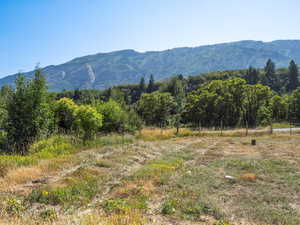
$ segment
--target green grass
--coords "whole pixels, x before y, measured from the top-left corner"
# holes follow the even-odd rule
[[[136,195],[138,196],[133,196],[133,198],[129,199],[124,199],[108,200],[104,201],[101,205],[105,212],[108,213],[125,213],[126,211],[134,209],[135,210],[140,210],[144,211],[148,208],[147,203],[148,198],[146,196],[140,195]]]
[[[53,205],[71,206],[80,206],[90,201],[100,190],[100,183],[101,179],[96,172],[87,168],[81,167],[75,171],[70,174],[64,178],[64,184],[62,187],[53,185],[47,185],[38,189],[34,190],[27,196],[26,200],[31,203],[35,202]]]
[[[183,190],[174,190],[169,193],[167,197],[162,206],[162,211],[161,209],[162,214],[167,215],[173,215],[182,218],[192,220],[199,220],[202,215],[208,215],[212,216],[217,219],[221,219],[223,216],[222,212],[211,202],[209,201],[207,197],[200,192],[196,192],[190,189]]]
[[[31,194],[26,198],[30,203],[34,203],[34,202],[47,204],[54,205],[59,205],[67,207],[72,205],[73,207],[82,205],[87,203],[95,196],[99,189],[99,187],[96,179],[87,179],[87,180],[75,183],[75,184],[64,187],[56,187],[46,186],[37,190],[33,190]]]
[[[160,159],[162,160],[157,160],[153,161],[137,171],[131,178],[136,181],[143,180],[153,180],[155,184],[160,185],[162,185],[167,182],[172,174],[178,169],[183,166],[183,161],[179,159],[168,159],[170,160]]]
[[[194,166],[190,168],[185,168],[191,173],[183,173],[170,183],[173,183],[167,190],[171,190],[163,205],[162,212],[167,212],[179,217],[197,220],[197,215],[206,214],[210,215],[217,219],[230,218],[230,213],[240,218],[246,218],[257,223],[268,224],[300,224],[300,213],[293,209],[289,204],[300,190],[300,178],[299,169],[300,165],[283,160],[275,160],[271,159],[259,160],[235,159],[226,159],[224,160],[218,160],[198,166]],[[257,175],[258,179],[251,182],[240,179],[241,175],[247,173],[253,173]],[[223,174],[229,175],[235,177],[235,180],[225,179]],[[228,214],[222,211],[222,208],[230,209]],[[180,190],[186,190],[182,194]],[[235,205],[230,204],[234,201]]]
[[[80,150],[89,148],[96,147],[125,144],[132,143],[134,139],[129,135],[124,136],[117,135],[101,136],[92,141],[83,143],[80,140],[73,136],[61,135],[56,135],[54,136],[40,140],[32,145],[29,151],[29,154],[25,156],[17,155],[0,155],[0,177],[4,177],[10,169],[26,166],[30,166],[38,164],[42,160],[48,160],[66,156],[74,154]],[[105,166],[109,166],[108,164]]]

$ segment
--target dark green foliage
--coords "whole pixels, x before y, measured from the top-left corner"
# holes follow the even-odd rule
[[[151,125],[164,126],[171,114],[175,110],[176,104],[173,97],[168,93],[152,92],[154,93],[148,94],[143,94],[140,99],[137,103],[136,105],[136,109],[138,113],[145,122],[147,125]]]
[[[187,103],[185,111],[185,120],[193,123],[193,124],[198,126],[200,124],[207,127],[218,127],[222,126],[227,127],[245,126],[246,125],[255,126],[258,122],[258,114],[260,107],[265,107],[270,108],[268,102],[273,94],[268,87],[259,84],[255,85],[249,85],[242,79],[237,78],[224,81],[213,81],[201,87],[196,91],[190,93],[187,98]]]
[[[248,67],[250,68],[246,71],[245,80],[246,80],[248,84],[257,84],[259,81],[259,70],[252,67]]]
[[[289,98],[287,95],[283,96],[280,96],[276,95],[271,98],[270,102],[272,109],[272,119],[278,122],[283,122],[288,120],[289,111]]]
[[[102,92],[104,91],[94,90],[81,90],[77,89],[74,91],[65,91],[57,93],[54,93],[54,98],[56,98],[58,100],[62,98],[67,98],[71,99],[75,102],[79,104],[90,104],[97,99],[106,98],[107,93]],[[107,90],[106,92],[108,92]]]
[[[227,81],[213,81],[207,84],[195,91],[190,94],[187,99],[187,103],[185,116],[186,120],[191,122],[197,125],[200,123],[204,126],[227,126],[232,127],[237,125],[241,123],[242,118],[243,114],[242,107],[243,86],[245,85],[245,81],[239,78],[235,78]]]
[[[268,108],[269,110],[270,106],[269,102],[273,94],[269,87],[261,85],[262,84],[258,84],[254,85],[247,85],[243,87],[243,111],[245,123],[246,126],[255,127],[259,124],[258,114],[261,107]],[[270,109],[269,112],[271,113]],[[261,113],[263,112],[262,110]]]
[[[138,96],[140,96],[144,93],[146,92],[146,88],[145,79],[144,77],[141,77],[139,85],[139,91]]]
[[[7,119],[5,127],[7,134],[7,146],[9,152],[16,152],[22,154],[26,153],[31,143],[33,143],[36,139],[49,133],[51,125],[53,125],[53,119],[47,100],[46,86],[45,79],[42,74],[40,69],[36,69],[34,78],[31,82],[26,81],[24,77],[20,75],[16,81],[16,90],[10,94],[7,103]]]
[[[54,106],[55,118],[58,128],[65,133],[70,133],[76,129],[76,114],[77,106],[71,99],[67,98],[62,98],[56,102]]]
[[[290,121],[297,122],[295,121],[300,121],[300,87],[298,87],[292,94],[289,100],[289,115]]]
[[[264,74],[262,75],[261,82],[263,85],[271,87],[274,91],[279,92],[281,88],[280,77],[277,73],[276,75],[275,66],[275,64],[270,58],[267,62],[265,67],[264,68]]]
[[[290,63],[288,70],[289,68],[288,75],[288,80],[287,91],[290,92],[294,90],[300,85],[299,82],[299,72],[298,67],[295,63],[293,59]]]
[[[149,81],[149,83],[147,89],[147,93],[151,93],[155,91],[156,90],[155,85],[154,76],[151,74]]]

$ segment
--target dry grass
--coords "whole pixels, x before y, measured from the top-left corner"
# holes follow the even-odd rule
[[[246,135],[246,131],[245,129],[223,130],[224,131],[218,130],[210,130],[206,129],[200,130],[194,130],[187,128],[181,128],[177,134],[175,128],[167,128],[163,129],[157,128],[146,128],[142,130],[141,130],[138,136],[140,138],[146,141],[150,141],[165,140],[178,137],[187,137],[191,136],[204,137],[210,137],[208,136],[217,137],[245,137]],[[247,134],[249,135],[247,136],[258,136],[267,135],[271,132],[268,128],[264,128],[262,129],[249,129]]]
[[[126,212],[119,214],[112,214],[106,217],[98,213],[94,213],[84,217],[81,221],[81,224],[86,225],[93,225],[97,224],[106,225],[139,225],[146,224],[147,220],[145,216],[140,213],[142,212],[135,210],[127,210]]]
[[[161,129],[144,129],[140,135],[140,139],[131,144],[96,148],[61,157],[38,161],[35,165],[24,166],[10,170],[1,180],[0,191],[0,201],[5,202],[9,199],[21,200],[26,209],[20,211],[19,216],[4,213],[0,216],[2,224],[84,224],[89,225],[96,224],[113,225],[134,224],[228,224],[300,225],[300,182],[300,138],[296,135],[281,134],[265,135],[262,131],[250,133],[249,137],[244,136],[244,130],[224,131],[223,136],[219,136],[219,131],[204,131],[200,132],[182,129],[181,138],[174,134],[175,129],[166,129],[161,133]],[[32,190],[43,188],[44,184],[32,185],[26,191],[20,192],[31,180],[42,179],[48,176],[48,185],[69,191],[60,196],[70,196],[69,186],[76,185],[90,177],[97,180],[97,185],[91,190],[82,185],[73,192],[78,195],[92,192],[91,198],[84,199],[78,198],[82,204],[65,207],[59,204],[54,206],[46,203],[34,203],[23,201]],[[50,209],[55,209],[57,216],[52,218],[50,213],[48,218],[39,216]],[[250,144],[254,136],[257,142],[256,147]],[[1,212],[7,212],[6,206],[1,204]],[[6,197],[7,190],[13,191]],[[140,140],[152,140],[144,142]],[[229,176],[233,179],[225,178]]]

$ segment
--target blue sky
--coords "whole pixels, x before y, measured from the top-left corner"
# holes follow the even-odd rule
[[[168,0],[0,0],[0,77],[21,71],[25,72],[33,69],[38,62],[41,67],[53,64],[59,64],[80,56],[102,52],[106,52],[123,49],[134,49],[139,51],[156,50],[162,50],[176,47],[189,46],[195,46],[241,40],[259,40],[268,41],[280,39],[300,39],[300,1],[296,0]]]

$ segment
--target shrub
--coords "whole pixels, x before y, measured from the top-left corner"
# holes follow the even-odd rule
[[[84,140],[92,139],[92,138],[102,126],[103,124],[102,122],[103,118],[102,114],[98,113],[95,108],[94,108],[90,106],[86,105],[84,106],[80,106],[77,111],[76,118],[76,122],[83,132],[83,136]]]
[[[119,132],[124,131],[125,127],[126,120],[126,116],[120,104],[115,101],[111,99],[107,102],[97,102],[96,101],[95,106],[98,112],[101,113],[104,117],[104,124],[102,128],[105,132]]]
[[[72,100],[68,98],[62,98],[56,102],[54,108],[55,116],[58,127],[68,133],[74,129],[75,129],[76,111],[78,106]]]

